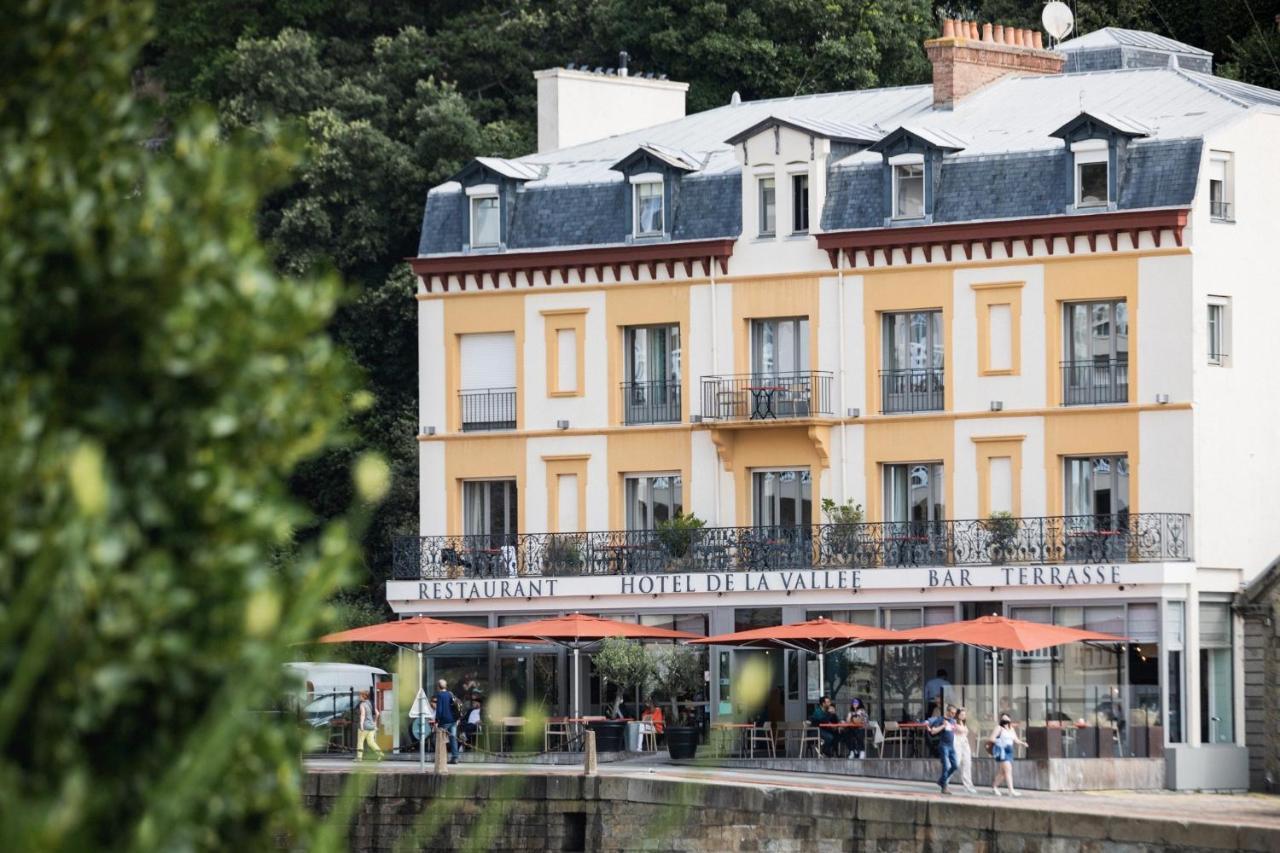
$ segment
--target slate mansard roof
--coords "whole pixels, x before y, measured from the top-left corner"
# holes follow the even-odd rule
[[[645,146],[679,162],[667,212],[671,240],[735,238],[741,234],[741,170],[730,143],[746,130],[770,121],[832,137],[853,137],[869,129],[883,136],[902,128],[920,137],[955,141],[941,160],[932,222],[963,222],[1067,214],[1064,141],[1049,135],[1084,112],[1142,132],[1129,140],[1115,208],[1122,210],[1185,206],[1193,203],[1204,136],[1244,117],[1253,107],[1280,107],[1280,93],[1177,67],[1167,61],[1163,67],[1123,68],[1085,73],[1008,77],[962,99],[952,111],[932,108],[932,86],[867,90],[748,102],[717,108],[660,125],[564,149],[521,157],[500,168],[518,175],[510,203],[506,250],[622,245],[628,240],[630,207],[627,177],[615,168]],[[865,145],[844,143],[834,147],[821,226],[826,231],[887,227],[883,206],[884,157]],[[418,255],[454,255],[463,251],[466,198],[458,182],[448,182],[428,192]],[[1113,33],[1073,40],[1118,38]]]

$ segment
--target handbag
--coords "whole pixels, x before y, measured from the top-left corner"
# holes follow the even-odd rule
[[[994,742],[990,740],[985,742],[985,747],[986,751],[989,756],[994,756]]]

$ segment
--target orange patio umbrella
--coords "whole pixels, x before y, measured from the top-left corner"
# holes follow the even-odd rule
[[[418,665],[418,690],[411,713],[414,718],[425,716],[426,696],[423,683],[423,660],[424,652],[446,643],[484,640],[484,629],[455,622],[422,616],[356,628],[329,634],[318,639],[320,643],[372,642],[388,643],[401,647],[411,647],[416,649]],[[420,769],[425,769],[425,732],[419,732]]]
[[[564,615],[482,631],[483,639],[545,642],[568,648],[573,652],[573,717],[580,717],[578,690],[580,650],[608,638],[618,637],[632,639],[697,639],[698,635],[691,633],[592,616],[579,613]]]
[[[817,655],[819,664],[819,686],[825,685],[824,654],[857,645],[884,645],[902,643],[901,632],[833,620],[823,617],[804,622],[759,628],[692,640],[691,644],[721,645],[745,648],[779,648],[797,650]]]
[[[1007,650],[1026,652],[1078,642],[1126,644],[1130,638],[1110,634],[1009,618],[993,614],[970,620],[908,630],[897,633],[901,642],[916,643],[953,643],[971,646],[991,653],[993,666],[993,713],[998,715],[998,651]]]

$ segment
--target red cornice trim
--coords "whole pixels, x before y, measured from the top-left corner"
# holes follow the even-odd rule
[[[1092,248],[1098,235],[1107,235],[1111,249],[1116,250],[1118,234],[1128,234],[1135,248],[1140,233],[1146,231],[1152,234],[1157,247],[1161,246],[1163,230],[1171,231],[1176,245],[1181,246],[1189,212],[1186,208],[1116,212],[971,223],[940,224],[908,227],[829,232],[817,235],[818,246],[826,251],[833,268],[838,266],[840,252],[845,254],[850,267],[857,267],[857,254],[860,250],[866,254],[868,265],[874,266],[876,251],[882,252],[887,265],[895,264],[895,250],[901,250],[907,264],[912,263],[913,250],[920,247],[927,252],[934,246],[940,246],[949,261],[954,244],[961,244],[967,258],[972,258],[975,245],[981,245],[990,260],[992,244],[999,241],[1009,255],[1014,240],[1020,241],[1030,256],[1037,238],[1044,240],[1046,251],[1053,254],[1055,238],[1064,237],[1068,251],[1075,253],[1076,237],[1087,237]]]
[[[438,280],[447,291],[450,276],[458,276],[465,290],[469,276],[482,288],[485,278],[493,281],[496,288],[499,275],[525,273],[531,286],[536,272],[541,272],[543,283],[549,284],[551,270],[560,270],[563,279],[571,269],[577,270],[580,278],[586,269],[594,269],[598,280],[603,269],[611,269],[616,280],[621,267],[628,267],[634,278],[641,266],[647,267],[652,278],[661,267],[669,277],[679,265],[690,275],[695,262],[701,262],[708,274],[712,263],[718,264],[722,273],[726,273],[736,240],[727,238],[711,240],[645,243],[614,246],[503,253],[454,255],[434,257],[416,257],[407,259],[414,273],[422,278],[429,292]]]

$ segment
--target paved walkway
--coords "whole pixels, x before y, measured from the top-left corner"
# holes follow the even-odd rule
[[[1219,794],[1158,791],[1058,792],[1024,791],[1019,798],[995,797],[988,788],[975,795],[958,794],[945,796],[929,783],[841,776],[818,777],[792,772],[677,766],[648,757],[599,764],[599,775],[623,778],[659,778],[725,785],[757,786],[855,794],[863,796],[983,803],[992,807],[1100,815],[1156,817],[1170,820],[1264,827],[1280,829],[1280,797],[1260,794]],[[528,775],[580,775],[581,765],[522,765],[469,762],[449,767],[450,774],[467,775],[523,774]],[[305,769],[314,772],[348,772],[357,766],[378,773],[418,773],[418,762],[398,759],[357,765],[349,758],[317,758],[304,761]]]

